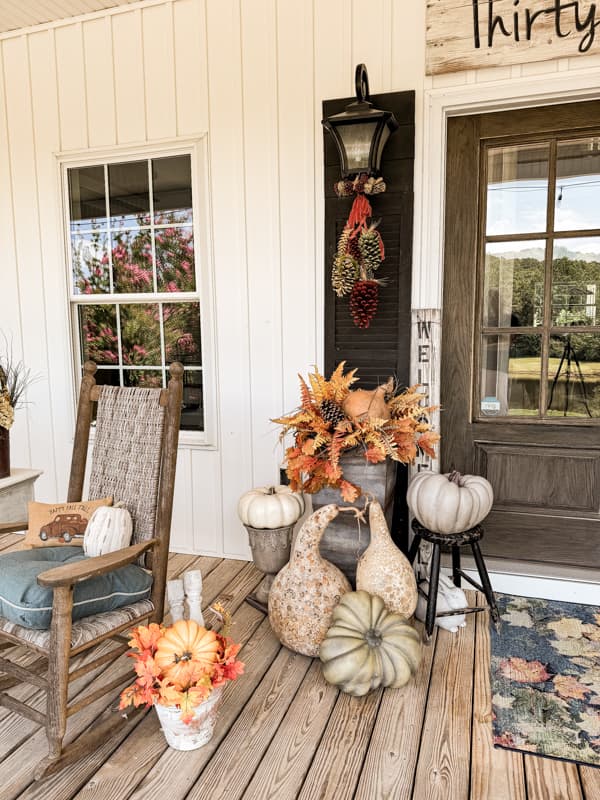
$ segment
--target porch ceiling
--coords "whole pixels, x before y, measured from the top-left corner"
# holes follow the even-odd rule
[[[29,0],[25,3],[21,0],[0,0],[0,33],[54,21],[135,2],[137,0]]]

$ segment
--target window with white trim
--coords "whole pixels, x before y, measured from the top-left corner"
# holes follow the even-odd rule
[[[178,153],[155,157],[105,162],[66,167],[68,206],[70,275],[70,296],[77,368],[80,372],[85,361],[92,360],[99,366],[95,377],[100,384],[149,387],[166,387],[169,364],[176,360],[184,364],[184,393],[181,424],[182,430],[203,431],[205,427],[201,317],[202,299],[196,253],[197,211],[194,204],[191,153]]]

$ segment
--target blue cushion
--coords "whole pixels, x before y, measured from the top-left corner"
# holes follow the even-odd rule
[[[39,548],[9,553],[0,557],[0,616],[24,627],[36,629],[48,629],[51,623],[53,590],[38,584],[37,577],[40,573],[58,566],[86,559],[80,546],[60,546]],[[151,595],[152,575],[133,563],[106,574],[89,578],[74,585],[73,620],[108,611],[146,599]]]

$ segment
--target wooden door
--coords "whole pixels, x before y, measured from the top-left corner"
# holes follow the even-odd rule
[[[442,468],[486,475],[495,489],[495,505],[485,525],[484,553],[512,560],[600,568],[600,102],[591,102],[449,119],[448,134],[442,340]]]

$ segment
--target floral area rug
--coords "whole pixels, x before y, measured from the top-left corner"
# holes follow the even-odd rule
[[[502,622],[499,633],[491,625],[491,675],[494,745],[600,767],[600,607],[538,599],[496,595]]]

